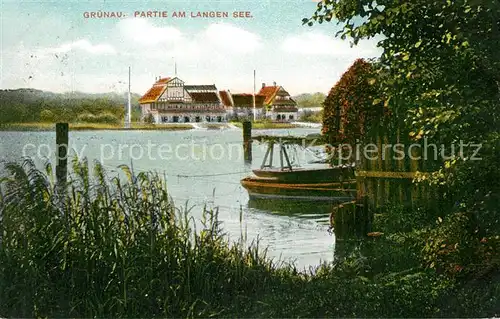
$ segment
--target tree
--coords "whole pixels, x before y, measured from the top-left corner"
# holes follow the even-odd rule
[[[376,71],[389,74],[382,83],[384,101],[396,118],[402,118],[413,139],[431,138],[436,144],[455,145],[482,144],[481,162],[470,161],[472,150],[468,149],[462,157],[444,161],[441,168],[432,181],[445,184],[445,195],[457,208],[474,210],[480,219],[487,214],[494,216],[500,200],[500,170],[496,163],[500,163],[500,135],[498,131],[500,124],[500,56],[497,51],[500,46],[500,1],[486,0],[417,0],[413,1],[391,0],[378,1],[364,0],[326,0],[319,3],[316,11],[312,17],[302,20],[307,24],[335,21],[340,22],[341,28],[338,34],[344,39],[349,38],[357,45],[358,40],[375,37],[381,38],[378,44],[384,50]]]
[[[363,139],[370,122],[375,121],[381,114],[382,107],[380,102],[372,103],[377,97],[376,74],[371,64],[361,59],[357,59],[353,64],[342,76],[340,80],[333,86],[324,102],[323,127],[322,133],[326,135],[330,144],[341,143],[350,143],[352,146],[358,140]]]
[[[324,101],[326,96],[322,93],[321,92],[317,92],[312,94],[308,93],[302,94],[294,97],[293,99],[296,101],[299,108],[315,108],[322,107],[322,105]]]
[[[40,120],[43,122],[53,122],[55,121],[55,117],[53,112],[49,110],[45,109],[40,112]]]

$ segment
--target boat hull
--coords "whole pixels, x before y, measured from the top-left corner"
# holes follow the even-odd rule
[[[292,182],[305,184],[306,183],[317,183],[333,181],[348,180],[354,178],[354,172],[352,168],[348,167],[344,168],[336,167],[327,167],[329,168],[311,169],[298,168],[293,170],[284,169],[286,170],[276,169],[256,169],[252,171],[257,177],[266,178],[273,178],[285,182]]]
[[[355,188],[356,184],[355,180],[349,180],[345,182],[321,183],[286,183],[275,178],[248,177],[241,180],[241,184],[248,192],[250,199],[286,199],[306,201],[334,201],[332,202],[351,200],[355,197],[356,192]]]

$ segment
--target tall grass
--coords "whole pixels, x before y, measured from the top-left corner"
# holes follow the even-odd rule
[[[216,211],[205,211],[202,229],[196,232],[194,223],[186,211],[176,208],[169,196],[164,180],[157,175],[141,173],[135,176],[127,167],[122,167],[127,179],[108,178],[101,165],[96,164],[92,175],[86,162],[74,162],[72,174],[67,189],[59,192],[52,178],[52,169],[48,164],[46,174],[38,170],[30,160],[21,165],[7,164],[8,176],[1,181],[0,212],[0,315],[17,317],[101,317],[208,316],[226,311],[249,291],[257,291],[266,285],[272,265],[255,245],[247,249],[237,245],[229,245],[220,229]]]
[[[124,177],[109,177],[98,163],[90,173],[88,163],[74,160],[67,188],[54,185],[53,173],[50,164],[43,173],[30,161],[7,165],[5,178],[0,180],[0,316],[11,317],[333,317],[459,317],[468,316],[485,317],[498,316],[500,307],[500,277],[495,277],[481,285],[455,277],[449,278],[423,266],[421,233],[408,232],[357,243],[337,242],[337,261],[330,265],[321,265],[308,273],[299,272],[291,265],[279,265],[266,257],[265,251],[260,251],[258,245],[230,244],[221,230],[216,211],[205,210],[202,222],[198,229],[187,208],[177,208],[170,198],[163,177],[149,173],[134,174],[128,167],[123,166]],[[341,252],[341,246],[354,246],[346,252]]]

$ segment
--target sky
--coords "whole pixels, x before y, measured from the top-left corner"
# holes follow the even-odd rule
[[[32,88],[56,92],[82,91],[91,93],[126,92],[128,85],[128,67],[131,67],[131,91],[143,95],[158,77],[175,76],[175,64],[177,64],[177,76],[188,84],[216,84],[218,89],[252,93],[253,89],[253,73],[255,69],[257,91],[264,83],[281,85],[293,95],[316,92],[327,93],[356,58],[380,57],[381,49],[376,47],[376,40],[366,40],[351,48],[349,41],[334,37],[339,28],[334,22],[311,27],[302,25],[302,19],[313,14],[316,7],[314,0],[213,0],[109,1],[42,0],[34,1],[0,0],[1,37],[0,42],[0,89]],[[230,17],[196,18],[190,16],[205,11],[227,12]],[[85,18],[92,12],[123,14],[122,18]],[[140,17],[140,12],[165,10],[167,17]],[[251,18],[233,18],[234,11],[250,12]],[[185,12],[186,17],[173,17],[173,12]],[[139,11],[139,17],[133,16]]]

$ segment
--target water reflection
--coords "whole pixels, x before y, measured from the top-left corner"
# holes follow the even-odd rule
[[[332,209],[336,204],[332,202],[323,202],[305,201],[285,199],[250,199],[248,202],[248,207],[265,211],[271,214],[283,215],[307,218],[322,218],[328,219]]]
[[[189,207],[195,206],[191,211],[194,218],[199,220],[204,206],[217,207],[224,231],[232,238],[239,238],[242,228],[247,233],[249,241],[259,237],[263,247],[268,247],[269,257],[295,260],[300,268],[318,264],[321,260],[332,261],[335,238],[328,233],[330,204],[312,202],[306,203],[283,201],[274,204],[269,201],[249,201],[248,194],[239,181],[251,173],[251,169],[259,167],[264,157],[266,148],[254,143],[253,152],[253,164],[245,164],[242,157],[236,156],[242,147],[242,130],[208,131],[194,130],[174,132],[152,131],[134,131],[128,132],[100,131],[96,132],[74,131],[70,132],[70,156],[86,157],[92,167],[94,159],[102,162],[110,178],[119,173],[118,166],[124,164],[132,165],[136,173],[154,171],[166,177],[169,192],[178,206],[183,206],[187,201]],[[35,156],[40,145],[55,146],[55,132],[0,132],[0,160],[20,162],[24,146],[30,145],[27,156]],[[187,143],[191,150],[191,141],[194,141],[196,158],[187,159],[174,157],[167,159],[160,159],[156,153],[154,159],[147,156],[137,158],[136,152],[119,152],[119,145],[141,145],[145,148],[150,143],[154,145],[169,144],[174,150],[178,144]],[[203,155],[204,147],[209,148],[217,143],[228,149],[234,149],[233,156],[228,153],[221,159]],[[301,129],[297,130],[255,131],[255,134],[307,135],[318,131]],[[42,168],[48,157],[54,163],[53,158],[42,148],[43,158],[38,157],[38,166]],[[113,158],[102,150],[109,151],[113,146],[116,152]],[[0,162],[0,176],[4,167]],[[186,149],[181,155],[186,156]]]

